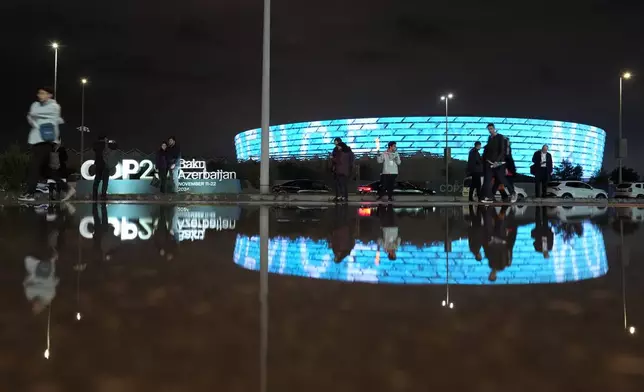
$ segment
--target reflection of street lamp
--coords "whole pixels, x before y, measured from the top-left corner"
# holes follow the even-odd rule
[[[454,304],[450,302],[449,293],[449,252],[451,252],[451,242],[449,238],[449,214],[446,213],[445,216],[446,217],[445,221],[446,233],[444,249],[446,257],[446,299],[442,301],[441,305],[444,307],[449,307],[449,309],[454,309]]]
[[[623,167],[623,162],[622,139],[622,118],[623,96],[623,80],[629,80],[633,75],[629,72],[625,72],[620,75],[619,84],[619,126],[618,133],[619,131],[618,151],[619,165],[618,180],[618,184],[621,184],[623,179],[622,175]]]
[[[622,269],[622,291],[623,313],[624,329],[631,335],[635,335],[637,329],[632,325],[628,326],[627,307],[627,300],[626,279],[626,266],[628,265],[629,259],[626,247],[624,243],[624,226],[622,218],[620,219],[620,238],[621,242],[620,245],[620,258]]]
[[[54,87],[54,99],[58,98],[57,97],[57,89],[58,69],[58,53],[59,45],[57,42],[53,42],[52,41],[51,46],[54,50],[55,54],[55,58],[54,77],[54,84],[53,89]]]
[[[267,388],[267,366],[268,344],[268,322],[269,318],[268,289],[269,246],[269,212],[268,207],[260,207],[260,291],[260,384],[260,391],[265,392]]]
[[[445,149],[444,153],[445,159],[445,165],[446,185],[450,184],[449,183],[449,176],[448,172],[449,162],[450,153],[448,145],[448,126],[449,122],[448,113],[448,104],[449,100],[453,99],[454,95],[450,93],[445,95],[441,96],[441,101],[445,101]]]

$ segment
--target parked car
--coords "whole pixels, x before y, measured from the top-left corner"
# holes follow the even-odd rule
[[[288,181],[282,184],[273,186],[272,191],[273,193],[288,194],[326,194],[330,193],[330,189],[326,185],[324,182],[316,180],[294,180],[292,181]]]
[[[629,182],[630,183],[624,183],[617,185],[615,193],[615,198],[644,198],[644,183],[640,182],[633,183]]]
[[[469,192],[471,184],[471,176],[469,176],[464,179],[463,184],[463,190],[462,195],[469,198]],[[515,185],[514,187],[517,194],[517,200],[521,200],[527,198],[527,193],[524,189],[520,187]],[[495,195],[495,197],[502,197],[501,191],[504,190],[502,185],[501,185]],[[476,192],[475,191],[474,196],[476,199],[478,196]],[[483,176],[481,176],[481,183],[483,183]]]
[[[416,186],[409,182],[405,181],[397,181],[394,188],[394,193],[401,195],[434,195],[437,193],[430,189],[426,189]],[[373,194],[373,195],[377,194],[380,187],[380,181],[375,181],[366,185],[358,186],[358,193],[362,195]]]
[[[558,197],[566,199],[577,198],[589,198],[606,199],[608,196],[606,191],[591,186],[581,181],[552,181],[547,184],[547,196],[552,197]]]

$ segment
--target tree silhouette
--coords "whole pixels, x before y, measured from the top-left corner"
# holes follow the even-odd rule
[[[635,182],[639,181],[640,175],[632,168],[626,167],[622,167],[622,178],[623,182]],[[610,178],[616,185],[619,181],[619,168],[615,168],[611,173]]]
[[[553,174],[552,176],[554,180],[581,180],[583,175],[583,169],[581,165],[574,166],[570,161],[566,160],[562,160],[561,164],[553,169]]]
[[[609,173],[602,167],[593,174],[590,179],[589,182],[591,185],[596,186],[608,185],[611,177],[611,174]]]

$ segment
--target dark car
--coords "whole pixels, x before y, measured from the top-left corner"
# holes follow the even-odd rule
[[[272,191],[273,193],[290,194],[328,194],[330,191],[329,187],[326,186],[324,182],[315,180],[292,180],[279,185],[273,186]]]
[[[418,187],[409,182],[405,181],[397,181],[395,185],[394,192],[395,194],[404,195],[434,195],[437,193],[435,191]],[[370,194],[377,194],[380,187],[380,181],[374,181],[372,183],[358,187],[358,192],[363,195]]]

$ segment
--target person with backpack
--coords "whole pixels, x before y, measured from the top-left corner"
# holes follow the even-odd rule
[[[29,202],[35,201],[35,195],[39,180],[44,169],[49,166],[51,156],[54,146],[60,144],[60,133],[59,126],[65,122],[61,117],[61,106],[53,99],[53,89],[46,87],[38,89],[37,96],[38,100],[31,105],[27,120],[31,127],[28,138],[28,143],[31,147],[31,154],[29,166],[26,192],[19,197],[18,200]],[[66,183],[63,183],[58,176],[57,170],[52,175],[52,179],[57,183],[66,194],[63,200],[67,200],[73,196],[74,191],[69,189]]]
[[[118,163],[115,158],[114,152],[117,148],[116,142],[107,138],[106,136],[100,136],[93,146],[93,148],[95,155],[95,161],[94,165],[95,169],[95,176],[93,184],[93,200],[98,200],[98,192],[99,186],[102,182],[101,199],[105,200],[107,197],[107,192],[109,184],[110,171],[115,168]]]
[[[507,190],[511,197],[511,202],[516,202],[517,196],[513,186],[508,180],[506,176],[506,172],[508,152],[510,148],[508,139],[496,131],[495,125],[491,123],[487,125],[490,136],[484,150],[483,156],[484,170],[484,178],[483,191],[484,197],[481,201],[484,203],[492,203],[494,199],[493,188],[493,182],[498,185],[503,185],[505,190]]]

